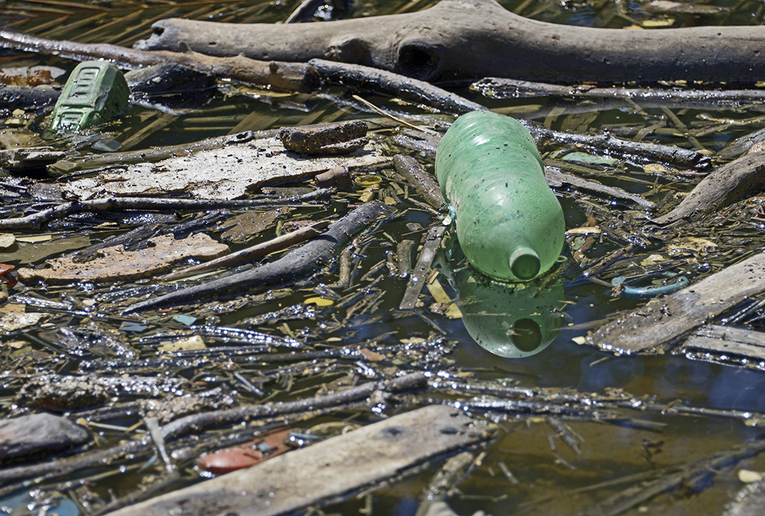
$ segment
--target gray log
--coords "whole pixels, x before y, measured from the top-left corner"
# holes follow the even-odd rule
[[[367,65],[430,81],[455,78],[510,77],[518,79],[566,82],[597,79],[601,81],[650,81],[670,79],[721,81],[761,81],[765,76],[765,27],[759,26],[685,28],[635,31],[568,26],[530,20],[511,13],[492,0],[444,0],[432,8],[414,13],[307,24],[235,24],[167,18],[154,24],[152,37],[137,43],[137,48],[181,51],[184,44],[195,51],[218,56],[235,56],[241,53],[252,59],[306,62],[318,58]]]
[[[462,413],[445,406],[430,406],[403,414],[274,458],[251,468],[234,472],[221,477],[166,494],[112,513],[113,516],[148,516],[174,514],[189,516],[202,516],[232,514],[240,516],[268,516],[285,514],[353,493],[366,486],[392,477],[424,461],[486,439],[490,436],[487,425],[473,421]]]

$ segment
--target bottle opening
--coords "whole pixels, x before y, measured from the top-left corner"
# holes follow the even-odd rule
[[[519,280],[531,280],[539,273],[540,267],[540,261],[538,256],[534,250],[527,247],[520,247],[512,254],[509,261],[509,265],[512,272]]]
[[[527,352],[534,351],[542,342],[542,335],[540,327],[535,321],[525,318],[517,321],[513,327],[513,334],[511,339],[513,343],[520,351]]]

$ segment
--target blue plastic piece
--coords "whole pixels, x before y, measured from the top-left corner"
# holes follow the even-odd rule
[[[651,298],[669,294],[677,291],[689,285],[689,280],[684,276],[679,276],[674,283],[663,285],[654,285],[641,287],[637,286],[632,286],[626,283],[627,280],[622,276],[612,279],[611,283],[614,287],[621,286],[621,290],[619,296],[631,299],[638,299]],[[664,273],[659,276],[671,277],[677,275],[674,273]],[[639,279],[644,279],[644,276]]]

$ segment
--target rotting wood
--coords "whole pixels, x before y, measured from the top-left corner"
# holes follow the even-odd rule
[[[402,175],[423,197],[431,206],[438,210],[444,209],[446,205],[441,189],[433,175],[426,172],[420,165],[415,158],[398,154],[393,157],[394,164],[398,173]]]
[[[399,306],[400,310],[410,310],[415,308],[420,293],[425,284],[426,276],[435,257],[436,251],[440,245],[446,227],[442,225],[438,225],[431,228],[426,235],[424,244],[416,265],[410,276],[405,293]]]
[[[443,0],[432,8],[414,13],[307,24],[234,24],[166,18],[154,24],[152,37],[135,44],[140,49],[181,50],[183,43],[195,51],[218,56],[243,54],[250,58],[305,62],[317,58],[367,65],[428,81],[458,78],[509,77],[528,80],[579,82],[597,78],[601,81],[651,81],[676,79],[716,81],[756,81],[765,76],[765,55],[761,51],[765,38],[765,28],[753,26],[727,27],[703,27],[634,31],[561,25],[536,21],[515,15],[492,0]]]
[[[726,206],[762,191],[765,187],[765,152],[755,152],[746,155],[722,166],[704,178],[677,207],[670,212],[651,221],[662,226],[696,221]]]
[[[62,186],[62,190],[71,197],[78,199],[86,199],[111,195],[122,196],[146,196],[184,191],[199,199],[238,199],[263,186],[277,182],[287,182],[310,177],[338,166],[345,166],[350,168],[369,167],[389,162],[390,158],[384,155],[379,144],[370,142],[362,148],[345,156],[320,157],[306,158],[286,150],[277,137],[198,151],[188,156],[172,157],[158,162],[114,167],[101,171],[93,178],[88,177],[71,181]]]
[[[329,226],[329,222],[321,221],[312,225],[241,250],[170,274],[164,276],[162,280],[173,280],[182,278],[223,267],[227,267],[255,260],[273,252],[321,235],[321,231]]]
[[[605,324],[586,337],[588,343],[602,350],[620,354],[630,354],[662,351],[663,346],[740,302],[765,291],[765,253],[758,253],[750,258],[720,271],[671,295],[655,299],[635,310],[619,314],[617,318]]]
[[[190,287],[166,294],[162,296],[134,304],[126,309],[125,313],[134,312],[186,303],[200,302],[213,297],[219,297],[290,281],[309,274],[328,264],[338,249],[342,249],[353,236],[377,221],[391,217],[391,210],[381,203],[374,201],[359,207],[338,221],[332,224],[322,236],[311,241],[274,262],[269,263],[257,268],[196,286]]]
[[[122,245],[99,250],[96,258],[80,264],[68,257],[56,258],[46,261],[46,267],[38,269],[24,268],[18,270],[19,278],[24,282],[42,281],[49,283],[90,282],[137,279],[166,271],[176,263],[187,258],[210,259],[218,258],[229,251],[228,246],[220,243],[203,233],[198,233],[182,239],[175,239],[169,234],[150,239],[150,247],[134,251],[126,251]]]
[[[179,48],[180,52],[152,51],[145,51],[103,43],[81,43],[63,40],[52,40],[6,30],[0,30],[0,46],[35,52],[51,53],[55,52],[62,57],[85,61],[91,59],[103,59],[124,67],[132,68],[169,63],[177,63],[204,73],[212,73],[219,77],[248,82],[270,87],[276,90],[295,91],[310,91],[315,85],[315,78],[309,65],[302,63],[254,60],[238,54],[227,57],[217,57],[191,51],[187,48]]]
[[[700,327],[694,334],[689,336],[676,351],[690,357],[698,356],[700,359],[724,363],[732,361],[742,361],[747,364],[761,369],[765,367],[765,333],[752,330],[715,325]]]
[[[343,435],[320,442],[307,448],[282,455],[252,468],[233,473],[158,497],[113,513],[114,516],[145,516],[170,514],[180,510],[188,516],[235,512],[242,516],[252,515],[265,516],[291,513],[311,505],[317,506],[335,498],[349,495],[377,481],[389,479],[426,460],[488,439],[491,434],[487,425],[473,421],[463,414],[443,406],[430,406],[421,409],[401,414]]]

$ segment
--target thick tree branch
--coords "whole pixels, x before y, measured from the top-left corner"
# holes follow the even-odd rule
[[[306,62],[318,58],[366,65],[429,81],[455,78],[510,77],[517,79],[551,81],[577,81],[597,79],[601,81],[651,81],[673,79],[719,81],[756,81],[765,78],[765,26],[703,27],[634,31],[567,26],[530,20],[511,13],[492,0],[444,0],[430,9],[414,13],[307,24],[233,24],[168,18],[153,24],[154,35],[136,44],[140,49],[181,51],[186,45],[194,51],[220,56],[235,56],[241,53],[252,59]]]

